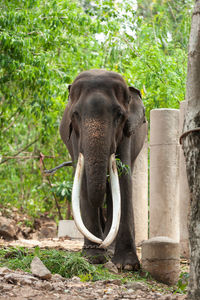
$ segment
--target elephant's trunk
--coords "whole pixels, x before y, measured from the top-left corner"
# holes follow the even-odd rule
[[[104,198],[106,191],[106,182],[107,176],[108,162],[108,158],[106,157],[105,156],[104,161],[99,160],[98,157],[95,161],[91,160],[89,161],[85,156],[85,170],[87,181],[87,192],[88,200],[94,208],[98,208],[102,206],[103,204]]]
[[[83,129],[84,137],[82,140],[82,151],[84,156],[85,162],[85,171],[87,182],[87,186],[88,200],[94,208],[98,208],[102,206],[106,189],[106,183],[108,166],[108,162],[110,154],[110,149],[109,144],[110,144],[108,132],[108,124],[98,119],[91,119],[84,120]]]
[[[111,188],[113,200],[113,218],[111,228],[107,236],[104,241],[96,237],[91,233],[87,229],[83,223],[81,216],[80,207],[80,192],[84,167],[84,157],[80,152],[75,176],[72,193],[72,208],[75,222],[78,228],[82,234],[90,240],[96,243],[100,244],[100,247],[104,248],[108,246],[112,243],[116,236],[118,231],[120,220],[121,207],[121,203],[119,183],[116,165],[115,158],[115,154],[111,155],[110,159],[109,168]]]

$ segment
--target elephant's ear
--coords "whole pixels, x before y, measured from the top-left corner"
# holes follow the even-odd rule
[[[72,84],[69,84],[68,87],[68,92],[70,93],[71,88]]]
[[[69,140],[70,139],[73,128],[72,129],[71,116],[70,118],[72,108],[72,104],[70,98],[70,92],[72,84],[69,84],[68,87],[68,92],[69,94],[68,99],[68,103],[65,109],[60,125],[60,134],[63,141],[66,145]]]
[[[71,111],[70,107],[69,103],[68,103],[65,109],[60,125],[60,135],[64,143],[67,145],[68,142],[70,138],[72,131],[72,126],[70,116],[70,109]]]
[[[68,93],[69,93],[67,106],[66,106],[60,125],[60,135],[64,143],[67,145],[67,144],[69,141],[73,130],[72,126],[71,117],[72,106],[73,106],[70,95],[71,88],[72,84],[69,84],[68,87]]]
[[[125,124],[124,129],[124,135],[128,137],[135,133],[136,130],[144,123],[146,123],[145,113],[145,109],[143,104],[141,94],[139,90],[133,87],[129,87],[129,94],[130,100],[129,105],[128,118]]]

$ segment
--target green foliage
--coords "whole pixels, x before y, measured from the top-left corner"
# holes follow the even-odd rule
[[[64,181],[60,183],[59,182],[55,183],[51,190],[55,193],[57,197],[58,197],[62,200],[67,199],[67,201],[71,202],[72,185],[72,181]]]
[[[45,168],[51,168],[66,159],[67,152],[58,134],[59,125],[68,97],[68,86],[80,71],[93,68],[104,68],[121,73],[129,84],[141,89],[148,119],[151,108],[168,107],[177,108],[185,96],[185,84],[187,57],[187,48],[193,0],[170,1],[166,0],[138,0],[136,5],[134,0],[108,0],[104,1],[72,0],[38,0],[16,1],[0,0],[0,148],[0,188],[1,192],[0,205],[6,205],[10,203],[34,216],[42,212],[49,211],[49,215],[56,215],[56,210],[51,188],[46,178],[42,176],[40,169],[40,160],[35,158],[41,153],[55,158],[45,158]],[[52,184],[58,186],[58,182],[72,182],[72,168],[64,168],[52,177]],[[19,152],[18,159],[8,159]],[[61,206],[64,201],[60,198]]]
[[[118,158],[116,158],[116,162],[118,173],[119,178],[122,174],[129,174],[130,172],[130,167],[127,165],[123,164],[121,160]]]
[[[175,293],[185,293],[183,294],[187,293],[187,289],[189,281],[189,273],[187,272],[182,272],[180,275],[179,280],[177,284],[177,291],[176,289]]]

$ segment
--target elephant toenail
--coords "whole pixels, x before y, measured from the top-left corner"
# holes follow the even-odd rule
[[[125,264],[124,270],[131,271],[133,270],[133,266],[129,264],[127,264],[126,266]]]
[[[116,263],[116,267],[120,270],[122,269],[122,264],[118,263],[117,265]]]

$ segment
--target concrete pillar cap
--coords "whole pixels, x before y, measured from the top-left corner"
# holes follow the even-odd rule
[[[153,244],[160,243],[158,244],[165,243],[178,244],[178,242],[173,239],[172,239],[168,237],[162,236],[158,236],[156,237],[151,238],[148,240],[143,242],[144,245],[144,243],[147,244],[151,244],[155,243]]]

